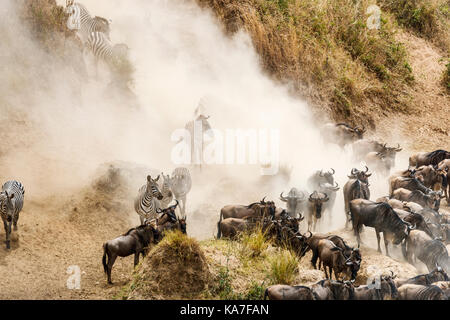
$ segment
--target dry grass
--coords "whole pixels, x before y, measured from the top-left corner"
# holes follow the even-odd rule
[[[199,298],[202,294],[209,286],[212,280],[207,261],[203,252],[198,242],[194,239],[189,237],[177,230],[178,231],[167,232],[163,240],[151,250],[147,257],[142,262],[135,273],[134,278],[130,285],[126,298],[131,299],[188,299]]]
[[[450,63],[449,61],[446,65],[446,69],[444,70],[442,82],[445,88],[450,92]]]
[[[381,0],[382,9],[387,10],[393,13],[400,24],[413,31],[420,36],[430,40],[435,44],[445,51],[448,56],[450,53],[450,35],[449,31],[450,27],[450,3],[446,0]]]
[[[298,267],[299,261],[297,255],[293,252],[289,250],[282,249],[275,254],[270,258],[270,279],[273,284],[292,284],[296,277],[298,273]]]
[[[395,19],[387,13],[382,13],[380,30],[370,30],[367,26],[367,8],[374,2],[366,0],[355,2],[343,0],[328,1],[322,0],[281,0],[277,1],[261,0],[197,0],[201,5],[210,7],[224,24],[228,32],[233,33],[241,27],[251,35],[255,48],[259,53],[266,69],[279,80],[293,82],[296,90],[307,97],[323,111],[325,105],[334,120],[360,121],[374,125],[370,114],[384,110],[407,111],[410,103],[402,94],[404,86],[413,82],[405,48],[394,39]]]
[[[265,232],[262,231],[262,228],[258,228],[258,227],[253,230],[248,230],[240,234],[240,242],[242,243],[241,254],[246,257],[250,258],[262,256],[265,251],[267,250],[270,245],[270,242],[267,237]]]

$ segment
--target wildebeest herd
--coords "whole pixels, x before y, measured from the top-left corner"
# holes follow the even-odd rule
[[[267,288],[264,298],[277,299],[309,299],[313,300],[334,299],[447,299],[449,295],[449,280],[450,260],[446,246],[450,240],[450,214],[441,208],[441,201],[444,197],[449,205],[449,189],[450,151],[437,150],[432,152],[414,154],[409,159],[409,167],[388,177],[389,194],[374,201],[370,200],[370,178],[372,174],[367,165],[361,170],[354,168],[348,173],[348,180],[342,189],[345,209],[341,214],[345,216],[346,228],[352,228],[357,242],[358,248],[351,247],[338,235],[316,233],[317,226],[325,217],[330,222],[335,213],[334,204],[340,187],[334,178],[336,169],[317,170],[305,182],[305,189],[292,187],[286,194],[283,190],[279,198],[286,208],[277,207],[274,201],[264,199],[247,205],[226,205],[221,209],[217,226],[217,238],[236,239],[241,232],[260,228],[278,246],[288,247],[301,259],[310,250],[312,254],[311,263],[314,269],[323,268],[326,278],[311,286],[298,286],[276,285]],[[103,244],[102,262],[108,283],[112,283],[111,271],[116,258],[134,255],[134,266],[138,264],[140,255],[144,256],[149,252],[149,248],[162,240],[166,231],[176,229],[186,234],[186,196],[193,186],[188,168],[177,168],[169,175],[147,176],[146,184],[140,188],[134,202],[135,210],[140,217],[141,225],[129,230],[124,234]],[[383,274],[371,284],[354,286],[363,258],[359,249],[361,242],[360,234],[363,227],[374,228],[377,237],[378,251],[382,252],[380,242],[382,232],[386,254],[389,255],[389,245],[398,246],[406,260],[413,265],[418,259],[427,267],[429,273],[409,279],[396,279],[395,274]],[[389,173],[395,163],[395,155],[402,150],[399,145],[394,148],[372,140],[363,139],[364,128],[353,128],[345,124],[325,125],[323,136],[325,141],[336,143],[341,146],[352,145],[356,159],[370,159],[374,171],[383,174]],[[17,231],[17,223],[24,199],[24,188],[19,181],[8,181],[3,186],[0,195],[0,211],[6,234],[6,248],[10,249],[10,238],[12,225]],[[307,233],[300,233],[301,222],[306,219]]]
[[[322,136],[326,142],[342,146],[351,145],[356,160],[363,160],[367,164],[363,170],[352,169],[343,188],[344,203],[347,229],[351,225],[359,248],[351,248],[338,235],[313,234],[317,224],[325,215],[330,222],[333,214],[333,206],[339,186],[334,180],[335,169],[315,171],[305,183],[308,189],[291,188],[287,194],[281,191],[280,200],[286,204],[286,209],[276,207],[273,201],[262,201],[248,205],[229,205],[222,208],[219,219],[217,237],[235,238],[240,232],[258,227],[275,239],[275,244],[288,246],[301,257],[312,250],[312,267],[324,268],[326,279],[311,287],[278,285],[267,288],[266,297],[275,299],[447,299],[449,291],[447,274],[450,269],[450,260],[446,246],[450,241],[450,214],[440,209],[441,199],[446,198],[448,206],[448,182],[450,166],[450,152],[443,150],[413,154],[409,159],[409,167],[405,170],[388,175],[395,164],[395,155],[403,149],[399,146],[388,147],[386,143],[363,139],[364,127],[352,127],[346,124],[328,124],[323,127]],[[394,274],[381,276],[378,284],[357,287],[353,285],[362,260],[359,249],[361,242],[360,234],[363,227],[372,227],[377,235],[378,251],[382,252],[380,242],[382,233],[386,252],[389,257],[389,244],[400,246],[404,258],[413,265],[419,260],[428,268],[430,275],[418,276],[433,279],[431,275],[437,273],[443,275],[430,283],[415,282],[414,278],[394,281]],[[389,192],[388,196],[371,201],[369,177],[373,174],[369,171],[369,165],[380,175],[388,176]],[[298,228],[304,217],[303,212],[307,219],[307,233],[301,234]],[[339,280],[341,272],[349,277],[349,281]]]

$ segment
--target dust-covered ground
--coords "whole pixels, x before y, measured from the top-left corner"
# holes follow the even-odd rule
[[[288,89],[273,82],[261,68],[256,54],[247,35],[241,32],[231,38],[225,36],[213,16],[189,1],[127,1],[81,1],[95,14],[113,19],[111,38],[114,43],[126,42],[130,49],[130,58],[136,70],[130,91],[118,92],[111,89],[107,72],[101,67],[98,79],[88,63],[88,76],[82,73],[79,57],[69,41],[60,35],[57,39],[66,52],[62,55],[44,48],[21,22],[14,1],[7,0],[1,3],[0,32],[3,38],[0,54],[2,64],[0,96],[0,182],[16,179],[25,185],[25,204],[19,219],[19,231],[13,235],[12,249],[8,251],[0,245],[0,273],[8,276],[3,278],[0,293],[0,299],[113,299],[132,278],[133,257],[118,259],[113,268],[114,286],[107,285],[101,262],[103,243],[125,232],[138,224],[139,219],[133,208],[133,200],[148,174],[170,173],[177,165],[171,156],[175,144],[171,134],[191,120],[200,98],[206,97],[211,126],[223,133],[228,129],[275,129],[280,133],[277,154],[281,174],[262,177],[259,166],[267,162],[267,157],[260,156],[254,164],[217,164],[204,167],[202,171],[192,167],[193,187],[188,197],[187,210],[188,234],[199,240],[213,239],[220,208],[227,204],[246,204],[257,201],[266,196],[281,206],[278,196],[292,187],[304,188],[306,179],[314,170],[335,168],[337,181],[342,188],[351,168],[363,165],[352,158],[350,150],[324,144],[306,102],[289,96]],[[391,268],[402,277],[411,276],[421,271],[403,262],[399,252],[393,251],[393,260],[375,252],[374,232],[368,228],[364,233],[363,264]],[[342,230],[345,220],[341,190],[334,208],[328,214],[333,220],[323,222],[318,231],[329,232],[334,230],[354,245],[354,239],[350,233]],[[298,281],[306,283],[322,278],[322,272],[309,268],[308,256],[303,259]],[[388,188],[386,178],[375,173],[371,178],[372,199],[386,195]],[[411,144],[402,129],[390,127],[381,137],[389,143]],[[70,290],[67,285],[71,265],[81,269],[81,290]],[[404,149],[398,156],[395,170],[406,168],[410,151]],[[206,247],[205,253],[209,260],[221,264],[222,254]],[[110,164],[119,171],[119,180],[110,176]],[[448,141],[440,141],[441,148],[448,148]],[[0,227],[0,240],[6,235]]]

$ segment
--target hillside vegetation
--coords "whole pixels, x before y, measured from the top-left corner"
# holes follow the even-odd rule
[[[449,56],[449,27],[448,1],[385,0],[381,1],[314,0],[196,0],[204,7],[211,8],[230,35],[241,29],[246,30],[250,35],[266,70],[278,80],[292,84],[296,92],[308,99],[315,108],[316,113],[323,114],[324,109],[333,120],[369,124],[374,129],[380,116],[388,115],[394,112],[413,113],[415,108],[416,79],[408,51],[403,42],[399,41],[397,35],[406,32],[412,32],[416,35],[425,39],[441,53],[444,58]],[[376,3],[381,9],[379,29],[370,28],[372,20],[368,20],[374,13],[367,8]],[[436,90],[445,90],[445,79]],[[441,71],[443,78],[445,73]]]

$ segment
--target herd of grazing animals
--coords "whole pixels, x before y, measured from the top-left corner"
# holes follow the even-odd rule
[[[286,209],[276,207],[275,202],[263,200],[246,205],[228,205],[221,208],[218,226],[217,238],[224,237],[234,239],[243,231],[260,228],[274,239],[274,245],[287,246],[301,259],[308,251],[312,252],[311,265],[315,268],[323,269],[327,278],[309,286],[272,285],[265,290],[264,298],[279,300],[374,300],[396,299],[409,300],[425,299],[447,300],[450,295],[449,279],[447,275],[450,270],[450,259],[446,246],[450,240],[450,214],[440,210],[441,199],[445,198],[449,206],[450,151],[440,150],[413,154],[409,159],[409,168],[393,174],[388,179],[389,195],[374,201],[370,200],[369,168],[386,177],[395,166],[395,155],[403,150],[400,146],[388,147],[386,143],[364,139],[366,128],[340,123],[324,125],[321,133],[325,142],[337,144],[343,148],[351,144],[355,159],[366,162],[365,170],[352,169],[343,188],[346,228],[351,225],[359,248],[350,247],[340,236],[314,233],[325,215],[330,225],[337,192],[341,189],[334,179],[335,170],[319,170],[313,173],[307,181],[305,189],[291,188],[286,196],[282,191],[279,199],[286,204]],[[147,176],[146,184],[140,188],[134,202],[135,211],[139,216],[141,224],[118,237],[104,243],[102,262],[108,283],[112,283],[111,271],[117,257],[126,257],[134,254],[134,266],[138,264],[140,255],[146,256],[151,246],[161,242],[166,231],[176,229],[186,234],[186,196],[193,185],[188,168],[177,168],[169,175]],[[354,286],[361,265],[362,257],[359,249],[361,242],[360,234],[364,226],[374,229],[377,237],[378,251],[382,252],[380,242],[382,233],[387,256],[389,244],[400,246],[404,258],[413,265],[419,259],[428,269],[428,273],[408,279],[397,279],[393,273],[381,276],[371,284]],[[109,20],[99,17],[92,18],[84,6],[71,0],[66,1],[66,11],[73,18],[79,18],[77,34],[86,49],[91,51],[97,61],[101,59],[111,65],[126,54],[128,48],[125,44],[111,45]],[[10,249],[12,227],[17,231],[17,224],[24,201],[24,188],[20,182],[13,180],[3,184],[0,196],[0,211],[6,235],[6,248]],[[303,235],[299,230],[300,224],[306,218],[308,231]],[[206,125],[207,117],[199,116]],[[176,214],[178,208],[182,215]],[[341,278],[342,273],[348,280]]]
[[[323,127],[322,135],[326,143],[334,143],[343,147],[351,145],[356,160],[365,161],[367,165],[363,170],[352,169],[343,190],[346,224],[347,230],[351,225],[359,248],[349,247],[342,238],[335,235],[313,234],[325,211],[327,218],[331,220],[333,205],[339,186],[334,180],[335,169],[315,171],[306,182],[308,190],[294,187],[286,194],[281,191],[280,200],[286,204],[286,209],[277,208],[272,201],[262,201],[248,205],[229,205],[222,208],[219,219],[217,237],[236,238],[240,232],[258,227],[275,239],[275,245],[289,245],[302,258],[308,250],[312,251],[311,266],[325,270],[326,279],[310,287],[279,285],[269,287],[265,293],[265,298],[276,299],[304,299],[308,300],[335,299],[375,300],[394,299],[447,299],[449,295],[449,281],[447,274],[450,270],[450,260],[446,246],[450,241],[450,214],[440,208],[442,199],[446,198],[448,207],[450,152],[443,150],[413,154],[409,160],[409,167],[405,170],[388,175],[395,165],[395,155],[403,150],[400,146],[390,147],[383,143],[363,138],[364,127],[354,127],[342,124],[328,124]],[[377,237],[378,251],[382,252],[380,244],[382,233],[386,252],[389,257],[389,245],[400,246],[404,258],[414,266],[419,259],[431,274],[394,281],[395,275],[382,275],[377,283],[355,287],[354,283],[362,260],[359,249],[361,242],[360,234],[364,226],[373,228]],[[381,176],[388,176],[389,195],[372,202],[369,179],[373,173],[369,171],[368,164]],[[306,215],[308,233],[301,234],[298,227],[303,219]],[[350,281],[339,280],[342,272]],[[418,281],[426,278],[428,282]],[[292,224],[293,219],[298,223]]]

